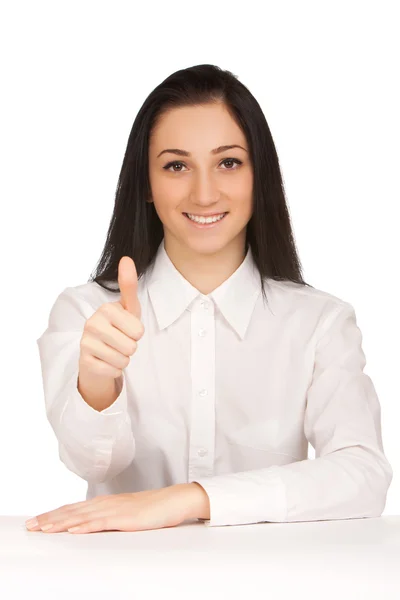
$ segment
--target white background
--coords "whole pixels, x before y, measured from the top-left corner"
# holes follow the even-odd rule
[[[0,515],[35,515],[85,498],[87,483],[68,471],[59,459],[56,437],[46,419],[37,339],[46,328],[49,311],[58,294],[66,287],[87,282],[101,254],[112,211],[117,180],[132,123],[147,94],[172,72],[197,64],[212,63],[235,73],[259,101],[270,127],[280,159],[295,236],[306,281],[353,304],[363,336],[363,347],[367,360],[365,372],[372,378],[381,403],[384,450],[395,471],[384,514],[400,514],[399,373],[400,369],[399,286],[399,105],[399,21],[394,17],[399,3],[383,1],[219,2],[152,3],[132,2],[14,2],[2,3],[0,18],[0,47],[2,59],[1,130],[1,325]]]

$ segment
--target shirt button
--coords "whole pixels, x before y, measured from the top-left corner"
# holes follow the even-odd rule
[[[206,330],[205,329],[201,329],[198,331],[198,335],[202,337],[205,336],[206,332]]]
[[[203,449],[198,450],[198,456],[203,457],[208,453],[206,449],[202,448]]]
[[[203,397],[204,396],[208,393],[207,389],[201,389],[199,393],[199,395]]]
[[[202,300],[201,302],[201,306],[205,309],[208,310],[209,306],[207,301]]]

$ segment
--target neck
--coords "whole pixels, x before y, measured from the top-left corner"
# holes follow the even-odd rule
[[[182,245],[178,240],[164,237],[164,244],[166,252],[174,266],[189,283],[203,294],[206,295],[210,293],[225,281],[239,268],[246,256],[245,237],[237,237],[228,245],[214,253],[199,253],[186,246]]]

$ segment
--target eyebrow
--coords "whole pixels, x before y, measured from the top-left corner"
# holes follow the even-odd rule
[[[241,146],[236,144],[232,145],[226,145],[220,146],[210,151],[210,153],[214,155],[225,151],[234,148],[240,148],[246,151],[247,153],[247,150]],[[184,156],[189,157],[192,155],[190,153],[184,150],[174,148],[176,149],[166,149],[161,152],[157,155],[158,159],[162,154],[167,153],[171,153],[176,154],[180,156]]]

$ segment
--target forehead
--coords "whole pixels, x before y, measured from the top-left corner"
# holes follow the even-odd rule
[[[171,146],[178,147],[193,152],[204,150],[208,151],[212,148],[225,144],[231,144],[238,143],[245,146],[246,140],[243,132],[225,106],[221,104],[208,104],[175,108],[170,110],[162,116],[153,131],[150,141],[150,146],[156,151],[161,151],[164,147]]]

